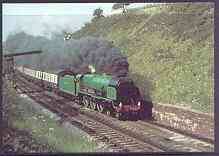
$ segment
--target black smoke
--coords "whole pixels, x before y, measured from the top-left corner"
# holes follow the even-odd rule
[[[43,54],[30,56],[25,56],[17,59],[17,64],[27,65],[35,68],[39,68],[45,70],[61,70],[69,68],[73,71],[78,73],[82,73],[88,70],[88,65],[91,65],[95,67],[97,73],[105,73],[113,75],[119,77],[123,76],[127,76],[129,67],[128,62],[126,57],[122,55],[121,51],[113,45],[113,43],[102,38],[88,37],[77,40],[73,39],[68,40],[64,40],[64,32],[56,33],[52,33],[51,39],[41,36],[35,36],[29,35],[24,32],[19,33],[15,34],[8,37],[5,43],[5,49],[13,53],[18,52],[23,52],[31,50],[37,50],[41,49],[43,52]]]
[[[120,50],[113,45],[113,43],[103,39],[102,38],[86,37],[87,38],[82,38],[78,40],[71,40],[67,41],[66,45],[66,49],[68,53],[70,53],[74,54],[73,57],[72,66],[73,70],[77,71],[78,72],[82,71],[89,65],[95,66],[96,72],[101,73],[108,73],[117,76],[126,76],[128,72],[128,65],[127,58],[122,55]]]

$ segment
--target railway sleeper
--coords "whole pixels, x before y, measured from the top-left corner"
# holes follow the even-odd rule
[[[120,145],[128,147],[134,147],[138,146],[139,148],[139,146],[136,142],[126,143],[128,142],[123,142],[121,143],[120,144]]]
[[[117,143],[119,143],[118,140]],[[120,143],[121,143],[121,142],[120,141]]]
[[[94,139],[98,140],[102,140],[103,138],[104,137],[98,134],[95,134],[93,135]]]
[[[117,144],[118,144],[124,143],[125,142],[121,140],[122,138],[121,139],[117,138],[111,138],[110,140]]]
[[[106,137],[110,139],[111,140],[115,140],[122,139],[121,137],[120,139],[118,135],[111,136],[113,135],[104,135],[104,137]],[[102,134],[101,133],[101,135],[102,135]]]
[[[119,135],[115,133],[112,134],[108,133],[100,133],[101,135],[113,137],[119,137]]]
[[[112,147],[110,148],[114,151],[112,152],[128,152],[130,151],[126,149],[116,148]]]
[[[147,148],[146,147],[142,148],[139,147],[139,145],[123,145],[124,147],[129,149],[130,150],[135,152],[140,151],[145,151]]]
[[[106,129],[108,130],[104,129],[106,128],[102,129],[103,127],[97,131],[101,132],[99,133],[104,133],[105,132],[113,134],[118,134],[116,132],[112,130],[110,130]],[[99,126],[98,125],[98,127],[99,127]]]
[[[122,149],[122,146],[121,145],[117,143],[112,141],[113,140],[109,140],[107,144],[112,147],[114,147]]]

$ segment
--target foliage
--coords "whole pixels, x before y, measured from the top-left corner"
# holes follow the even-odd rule
[[[5,99],[7,99],[6,104],[10,105],[9,119],[9,124],[17,129],[27,131],[31,133],[32,137],[42,144],[47,144],[52,149],[47,149],[57,152],[91,152],[96,150],[96,143],[90,142],[85,138],[75,131],[75,133],[73,134],[64,128],[59,125],[49,114],[43,112],[34,105],[33,101],[23,98],[18,97],[14,90],[9,88],[9,84],[7,89],[5,87],[5,95],[6,93]]]
[[[123,9],[123,13],[126,13],[127,12],[126,7],[127,6],[131,4],[129,3],[115,3],[112,7],[113,10],[122,9]]]
[[[93,15],[94,17],[98,18],[103,17],[103,10],[100,8],[98,8],[94,10]]]
[[[213,53],[214,39],[213,41],[214,23],[214,8],[213,3],[177,3],[175,4],[158,4],[148,8],[131,10],[124,16],[121,14],[117,14],[93,20],[82,28],[73,34],[73,39],[79,39],[86,36],[100,37],[104,38],[113,43],[114,47],[119,47],[124,55],[128,56],[129,68],[129,76],[133,79],[140,89],[142,94],[145,98],[156,102],[188,105],[195,109],[201,110],[207,112],[213,112],[214,95],[213,90],[214,86],[213,63],[214,65]],[[40,41],[22,33],[15,36],[23,42],[19,44],[10,36],[7,41],[13,44],[8,44],[10,49],[18,50],[21,45],[27,48],[33,46],[42,44],[42,48],[49,51],[48,55],[57,56],[47,60],[48,66],[52,65],[56,62],[60,62],[61,54],[70,52],[63,45],[63,37],[61,32],[53,36],[54,42],[46,39]],[[70,57],[75,59],[74,55],[69,54],[65,57]],[[66,60],[65,63],[72,63]],[[73,48],[75,53],[77,49]]]
[[[124,54],[128,57],[130,75],[139,87],[145,98],[151,99],[155,102],[167,103],[179,105],[179,104],[188,105],[195,109],[196,109],[206,112],[213,111],[213,90],[214,86],[213,73],[213,51],[214,13],[212,3],[180,3],[178,4],[155,5],[152,7],[146,7],[142,10],[136,10],[129,11],[125,17],[119,14],[111,16],[101,20],[89,23],[90,24],[75,33],[73,37],[78,38],[89,35],[92,36],[102,36],[113,42],[116,46],[120,48]]]

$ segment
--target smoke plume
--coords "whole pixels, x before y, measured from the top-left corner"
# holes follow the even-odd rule
[[[25,56],[17,60],[17,64],[23,64],[28,65],[35,68],[40,68],[46,70],[58,70],[62,69],[69,68],[73,71],[78,73],[82,73],[89,69],[88,66],[91,65],[94,67],[97,73],[106,73],[115,76],[119,77],[123,76],[127,76],[128,70],[128,63],[127,58],[123,56],[120,50],[113,45],[113,43],[101,38],[90,37],[82,38],[78,40],[72,39],[68,40],[64,40],[64,33],[53,33],[51,39],[41,36],[35,36],[29,35],[21,31],[20,33],[9,36],[5,43],[6,50],[14,53],[17,52],[22,52],[32,50],[37,50],[41,49],[43,52],[43,54],[30,56]]]
[[[88,37],[77,40],[71,40],[67,41],[66,48],[68,52],[74,54],[73,59],[79,61],[72,61],[73,63],[71,67],[76,71],[79,72],[81,71],[90,65],[94,66],[96,70],[96,72],[103,73],[108,73],[117,76],[126,76],[128,72],[128,65],[127,58],[123,56],[118,48],[114,47],[112,43],[105,40],[101,38]]]

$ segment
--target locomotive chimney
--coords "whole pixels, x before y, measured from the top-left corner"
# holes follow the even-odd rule
[[[90,69],[91,73],[95,73],[96,70],[95,69],[92,65],[89,65],[88,68]]]

